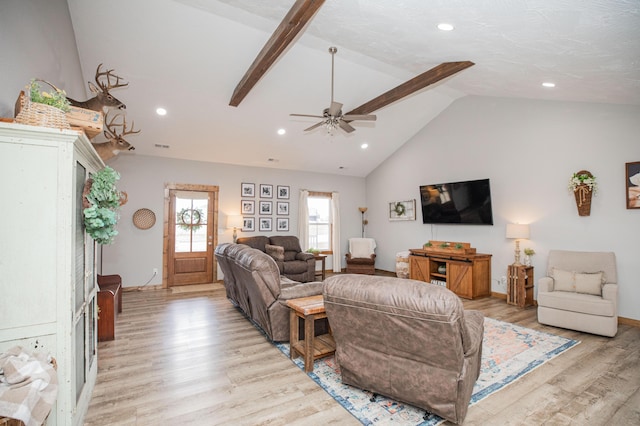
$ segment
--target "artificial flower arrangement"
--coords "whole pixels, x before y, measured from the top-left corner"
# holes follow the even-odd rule
[[[524,254],[528,256],[531,256],[535,254],[535,253],[534,249],[530,248],[525,248],[524,250]]]
[[[582,186],[580,185],[586,185],[590,191],[591,191],[595,194],[597,191],[597,186],[596,177],[586,173],[582,173],[578,172],[573,174],[569,182],[568,187],[570,191],[575,192]]]
[[[32,79],[28,87],[31,101],[37,103],[43,104],[55,107],[65,112],[70,111],[70,103],[66,97],[66,91],[57,88],[44,80]],[[38,82],[38,81],[42,81],[52,86],[54,90],[50,92],[42,91]]]
[[[90,189],[86,195],[89,206],[83,210],[85,227],[88,234],[97,242],[102,245],[111,244],[118,233],[116,229],[116,225],[119,217],[118,212],[122,202],[123,197],[123,193],[117,190],[116,182],[121,176],[114,170],[109,165],[93,175],[90,184]]]

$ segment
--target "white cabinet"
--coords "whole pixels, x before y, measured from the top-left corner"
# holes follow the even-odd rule
[[[84,232],[82,224],[82,195],[84,184],[89,175],[105,166],[84,134],[68,130],[61,130],[7,123],[0,123],[0,250],[0,352],[18,344],[30,350],[48,351],[56,358],[58,366],[59,391],[57,401],[47,422],[48,426],[77,425],[82,424],[96,379],[97,367],[95,242]]]

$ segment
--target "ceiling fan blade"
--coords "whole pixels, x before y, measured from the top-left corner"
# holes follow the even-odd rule
[[[462,61],[460,62],[453,62],[443,63],[415,77],[375,98],[347,113],[346,115],[368,114],[390,104],[426,87],[467,68],[475,64],[470,61]]]
[[[376,121],[377,118],[376,115],[361,115],[357,114],[353,115],[354,114],[343,115],[343,120],[354,121],[358,120],[363,121]]]
[[[326,117],[317,115],[297,114],[289,114],[290,116],[303,117],[307,117],[318,118],[322,119]]]
[[[312,130],[323,125],[324,123],[324,121],[317,123],[303,130],[306,131],[304,132]]]
[[[341,127],[345,132],[350,133],[356,130],[355,129],[355,128],[348,123],[348,122],[341,120],[339,122],[340,129]]]
[[[343,104],[336,102],[332,102],[328,112],[330,116],[335,116],[339,115],[340,112],[343,105]]]

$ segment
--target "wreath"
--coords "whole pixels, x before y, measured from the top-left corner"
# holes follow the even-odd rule
[[[406,210],[405,206],[401,203],[403,202],[398,202],[395,204],[394,211],[397,216],[402,216],[405,214]]]
[[[177,213],[177,225],[182,229],[186,231],[192,230],[196,231],[203,226],[201,223],[203,215],[203,211],[198,208],[192,209],[184,208]]]

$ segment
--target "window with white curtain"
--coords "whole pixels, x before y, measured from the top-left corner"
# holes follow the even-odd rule
[[[332,251],[332,225],[331,202],[331,193],[310,192],[307,201],[309,218],[308,225],[308,247],[321,250],[322,253],[330,254]]]

